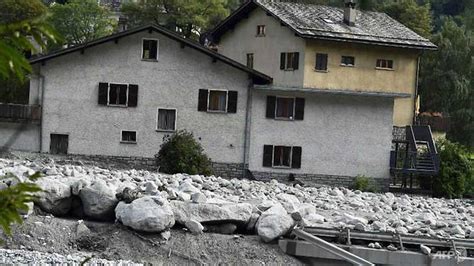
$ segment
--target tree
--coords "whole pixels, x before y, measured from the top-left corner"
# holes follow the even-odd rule
[[[121,10],[123,15],[127,17],[129,26],[137,26],[152,23],[162,25],[174,31],[176,30],[182,35],[187,38],[193,37],[198,38],[204,32],[212,27],[216,22],[220,21],[229,15],[229,10],[226,8],[227,0],[202,0],[198,1],[184,0],[148,0],[146,1],[130,2],[123,5]]]
[[[105,8],[98,5],[96,0],[71,0],[64,4],[53,4],[50,8],[52,14],[49,21],[64,38],[64,44],[69,45],[67,46],[81,44],[113,33],[117,22],[112,17],[112,13]]]
[[[392,2],[384,5],[380,10],[386,13],[390,16],[403,24],[423,37],[428,38],[431,36],[432,24],[432,20],[430,11],[430,7],[429,3],[420,6],[413,0],[402,0],[400,1]]]
[[[433,42],[438,45],[438,51],[430,53],[424,58],[421,69],[420,78],[420,92],[422,103],[422,109],[428,111],[440,111],[451,116],[452,124],[451,130],[448,133],[448,138],[462,143],[466,145],[472,145],[474,113],[473,100],[474,82],[471,82],[471,78],[474,73],[473,61],[474,51],[474,46],[464,27],[459,26],[450,18],[445,18],[440,32],[434,35]]]
[[[0,2],[0,9],[3,13],[0,13],[0,78],[5,79],[9,78],[14,74],[20,81],[24,81],[27,73],[31,72],[31,67],[25,56],[25,51],[37,51],[46,47],[47,42],[54,43],[58,41],[57,35],[53,29],[45,22],[45,13],[46,9],[40,0],[30,0],[24,1],[8,0],[4,0]]]

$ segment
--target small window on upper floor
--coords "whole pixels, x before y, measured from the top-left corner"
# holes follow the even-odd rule
[[[328,54],[318,53],[316,53],[315,68],[316,71],[325,72],[327,71],[328,67]]]
[[[248,53],[246,56],[247,61],[246,64],[248,68],[253,68],[254,64],[254,54],[252,53]]]
[[[351,56],[342,56],[341,59],[341,66],[348,66],[352,67],[355,66],[355,57]]]
[[[281,70],[292,71],[297,70],[299,67],[299,53],[297,52],[293,52],[289,53],[281,53],[280,64],[280,68]]]
[[[380,69],[393,70],[394,66],[393,65],[393,60],[383,59],[377,59],[376,66],[377,69]]]
[[[258,25],[257,27],[257,31],[256,35],[257,37],[261,37],[265,36],[266,30],[266,29],[265,25]]]
[[[157,61],[158,59],[158,40],[156,39],[143,39],[142,50],[142,59],[144,60]]]
[[[136,144],[137,142],[136,131],[122,131],[121,134],[121,143],[127,143]]]

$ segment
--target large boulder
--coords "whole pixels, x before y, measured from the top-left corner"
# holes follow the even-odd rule
[[[36,183],[42,190],[36,194],[38,198],[37,197],[36,203],[42,210],[48,213],[59,216],[67,214],[71,208],[72,197],[71,190],[70,186],[51,178],[47,177],[44,177],[37,180]]]
[[[132,228],[137,231],[152,232],[162,232],[172,227],[175,223],[173,212],[167,200],[157,196],[144,196],[128,204],[124,202],[120,202],[115,209],[116,218],[123,224]]]
[[[106,182],[102,180],[95,180],[91,185],[84,188],[80,191],[79,195],[83,204],[84,214],[89,217],[94,219],[101,220],[114,220],[114,210],[118,203],[115,194],[115,188],[108,186]]]
[[[175,200],[170,202],[177,222],[184,225],[186,221],[192,219],[202,223],[208,222],[225,223],[232,222],[246,224],[249,220],[252,213],[252,205],[248,203],[234,203],[222,204],[202,203],[198,204],[189,202],[177,201]]]
[[[281,236],[286,234],[290,230],[291,230],[295,223],[291,216],[287,212],[285,208],[281,204],[277,204],[272,207],[266,211],[262,213],[256,225],[257,233],[261,238],[265,242],[269,242]]]

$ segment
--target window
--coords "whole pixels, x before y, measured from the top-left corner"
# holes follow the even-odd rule
[[[351,56],[342,56],[341,59],[341,65],[344,66],[355,66],[355,57]]]
[[[158,60],[158,40],[154,39],[143,39],[142,59],[145,60]]]
[[[328,54],[317,53],[316,55],[315,70],[318,71],[327,71],[328,67],[327,68],[328,62]]]
[[[237,103],[238,93],[237,91],[217,90],[212,90],[200,89],[198,99],[198,111],[204,112],[237,113]]]
[[[304,120],[304,112],[305,100],[304,98],[284,97],[271,96],[267,96],[267,103],[266,116],[267,118],[289,120]]]
[[[299,61],[299,53],[297,52],[293,52],[289,53],[281,53],[280,64],[280,69],[283,70],[296,70],[298,69]]]
[[[247,67],[252,68],[253,68],[254,62],[254,54],[252,53],[248,53],[247,56]]]
[[[111,105],[121,105],[125,106],[127,105],[128,91],[128,85],[126,84],[115,84],[111,83],[110,86],[108,96],[108,104]]]
[[[121,142],[124,143],[136,143],[136,131],[122,131],[121,138]]]
[[[393,60],[381,59],[377,59],[376,68],[385,69],[393,69]]]
[[[302,148],[298,146],[291,146],[275,145],[277,146],[269,145],[264,145],[263,158],[263,166],[265,167],[288,168],[292,168],[296,169],[301,168],[301,162]]]
[[[256,36],[258,37],[262,37],[266,35],[265,34],[266,29],[265,25],[258,25],[257,28],[257,32]]]
[[[174,131],[176,128],[176,110],[174,109],[164,109],[158,108],[157,130],[170,131]]]
[[[209,93],[209,100],[208,111],[219,111],[224,112],[226,111],[227,99],[227,91],[223,91],[211,90]]]
[[[117,106],[128,107],[136,107],[138,99],[138,85],[132,84],[105,83],[100,82],[99,85],[99,99],[98,101],[99,105]]]
[[[277,118],[288,119],[292,120],[293,119],[294,107],[294,102],[295,98],[289,98],[277,97],[276,100],[276,113],[275,117]]]

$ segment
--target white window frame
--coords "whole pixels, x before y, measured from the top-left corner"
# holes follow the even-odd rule
[[[214,113],[227,113],[228,105],[228,92],[230,91],[223,89],[209,89],[208,93],[207,104],[207,112]],[[210,111],[209,106],[211,91],[222,91],[226,92],[226,104],[225,109],[224,111],[220,110],[211,110]]]
[[[177,127],[177,117],[178,119],[177,109],[175,108],[171,108],[159,107],[157,108],[156,119],[156,128],[155,130],[159,132],[175,132]],[[159,111],[160,109],[165,110],[173,110],[175,111],[175,115],[174,128],[173,130],[159,129],[158,127]]]
[[[377,58],[376,61],[376,66],[375,68],[379,70],[383,70],[394,71],[395,67],[395,60],[391,59]],[[392,68],[386,67],[379,67],[377,63],[378,63],[379,60],[382,60],[387,61],[387,65],[388,67],[388,62],[391,61],[392,61]]]
[[[155,38],[142,38],[141,41],[141,46],[140,44],[141,50],[141,59],[142,61],[146,61],[155,62],[159,60],[159,39]],[[144,41],[147,40],[152,40],[157,41],[157,48],[156,55],[156,59],[149,59],[143,58],[144,53],[143,55],[144,49],[143,50]]]
[[[137,144],[138,136],[138,132],[135,130],[121,130],[120,133],[120,143],[125,144]],[[136,141],[125,141],[122,139],[123,133],[124,131],[129,132],[135,132],[135,135]]]
[[[107,97],[107,106],[116,107],[128,107],[129,93],[129,88],[130,84],[128,83],[108,82]],[[120,104],[110,104],[110,92],[111,84],[118,85],[126,85],[127,87],[126,99],[126,103],[124,105]]]
[[[294,121],[295,119],[295,115],[296,101],[296,97],[288,96],[275,96],[275,107],[274,114],[275,120],[279,120]],[[278,103],[278,98],[286,98],[293,99],[293,115],[291,118],[283,117],[278,117],[277,114],[277,110],[278,106],[277,101]]]
[[[272,160],[272,168],[281,169],[292,169],[292,165],[293,147],[295,146],[278,145],[273,145]],[[275,147],[278,147],[276,146],[285,147],[290,147],[290,159],[289,157],[290,166],[275,166],[274,162],[275,154]]]

